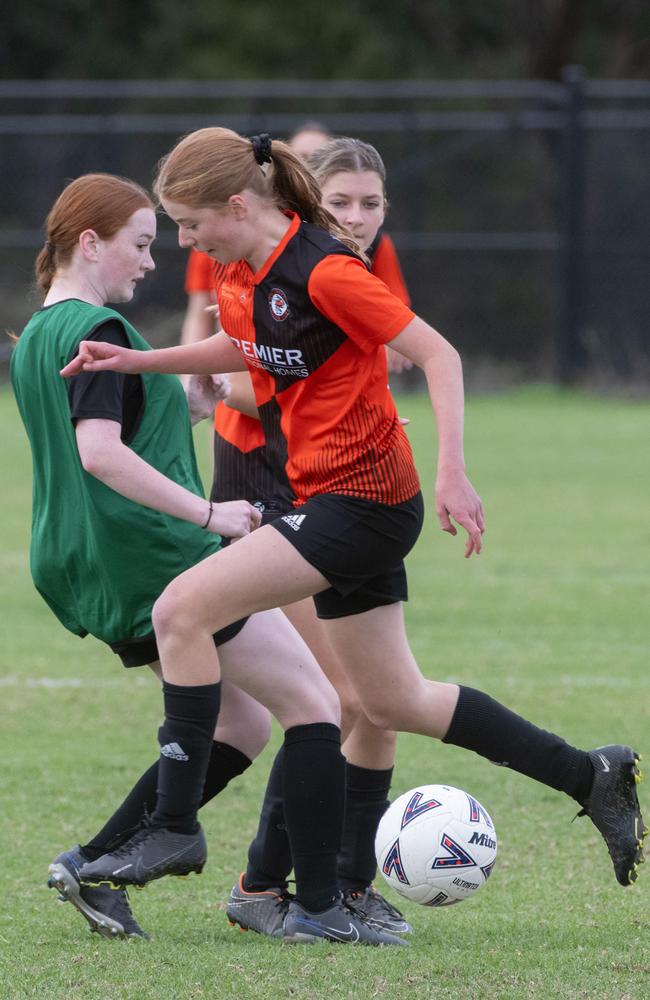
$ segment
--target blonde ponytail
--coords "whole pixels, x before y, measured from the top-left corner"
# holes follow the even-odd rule
[[[280,208],[295,212],[302,220],[316,224],[334,236],[367,263],[367,259],[355,241],[338,224],[332,215],[321,206],[321,193],[317,181],[288,145],[263,134],[248,139],[226,128],[212,127],[198,130],[185,136],[159,163],[153,191],[160,202],[166,200],[196,208],[224,206],[232,195],[248,190],[274,203]]]
[[[331,234],[368,264],[368,259],[357,243],[346,230],[342,228],[328,210],[321,206],[321,190],[315,177],[305,166],[287,144],[277,140],[272,142],[271,152],[272,164],[270,174],[276,201],[280,207],[289,209],[297,213],[303,220],[313,223]]]

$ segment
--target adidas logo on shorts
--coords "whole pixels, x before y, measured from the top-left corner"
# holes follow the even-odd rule
[[[160,751],[161,754],[169,758],[180,761],[188,761],[189,757],[178,743],[172,742],[162,747]]]
[[[306,517],[306,515],[302,514],[292,514],[288,515],[284,515],[282,518],[294,531],[298,531]]]

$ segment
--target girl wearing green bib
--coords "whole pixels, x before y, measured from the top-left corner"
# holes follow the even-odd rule
[[[176,376],[82,375],[67,384],[58,376],[59,369],[76,355],[81,340],[97,338],[148,351],[148,344],[124,318],[105,303],[130,301],[136,285],[154,266],[150,251],[156,232],[156,216],[148,194],[130,180],[96,173],[73,181],[58,198],[47,219],[47,240],[36,261],[36,277],[46,298],[19,338],[11,363],[12,383],[33,454],[33,501],[30,564],[35,586],[62,624],[77,636],[95,635],[119,654],[125,666],[150,665],[161,675],[150,613],[155,600],[173,578],[220,549],[223,536],[240,538],[259,525],[260,513],[245,500],[215,505],[204,498],[193,449],[190,420],[183,390]],[[327,778],[324,798],[339,797],[338,700],[315,660],[279,610],[236,621],[214,637],[223,671],[222,684],[186,687],[163,682],[166,706],[176,724],[173,733],[160,728],[161,755],[181,780],[198,752],[209,759],[192,791],[197,804],[204,804],[250,764],[269,738],[269,709],[295,737],[297,752],[334,757],[335,782]],[[83,885],[78,875],[82,866],[121,846],[163,800],[166,824],[174,829],[180,856],[191,841],[184,863],[188,871],[202,869],[206,847],[197,853],[195,831],[184,831],[173,788],[165,785],[156,762],[141,778],[103,829],[87,843],[60,854],[50,866],[50,883],[82,913],[93,929],[108,937],[144,936],[130,909],[125,889]],[[215,707],[220,721],[214,731]]]

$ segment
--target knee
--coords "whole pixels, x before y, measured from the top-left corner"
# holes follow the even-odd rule
[[[184,603],[181,599],[174,581],[172,581],[154,603],[152,611],[152,623],[155,631],[158,636],[183,629],[185,620],[188,617]]]
[[[395,731],[399,731],[404,728],[403,721],[404,712],[401,706],[393,704],[387,700],[377,700],[369,703],[364,703],[363,708],[367,720],[377,729],[389,731],[393,731],[393,737],[396,739]]]

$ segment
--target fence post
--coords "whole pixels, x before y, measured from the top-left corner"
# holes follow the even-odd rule
[[[585,73],[581,66],[566,66],[561,75],[566,88],[565,123],[561,141],[560,176],[560,314],[556,337],[555,368],[558,381],[570,384],[585,366],[586,355],[581,336],[584,314],[585,274],[584,221],[585,186],[585,131],[584,127]]]

